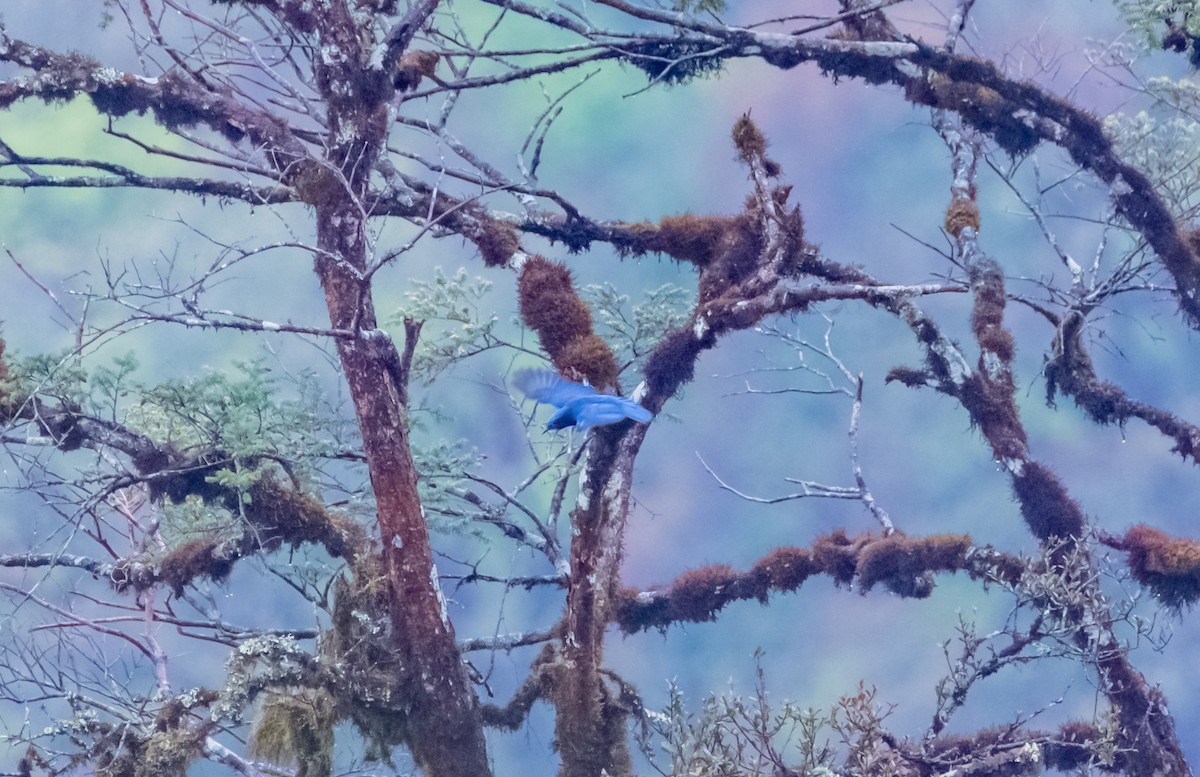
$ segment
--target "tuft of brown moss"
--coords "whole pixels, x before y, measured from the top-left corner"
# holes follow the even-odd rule
[[[1022,120],[1021,111],[1015,110],[1016,106],[997,91],[987,86],[963,80],[956,80],[944,75],[934,75],[925,83],[908,91],[907,96],[914,102],[956,111],[973,126],[992,137],[1006,152],[1015,157],[1023,155],[1033,149],[1040,141],[1037,130]],[[919,79],[909,79],[910,83]]]
[[[600,390],[617,388],[618,365],[615,356],[603,339],[594,334],[590,310],[576,292],[570,271],[564,265],[534,255],[523,264],[518,283],[519,311],[524,324],[537,333],[543,348],[561,373],[573,380],[585,380]]]
[[[554,364],[563,375],[584,377],[591,385],[603,387],[617,387],[619,367],[614,354],[605,342],[598,335],[592,334],[585,337],[575,339],[563,346],[554,360]]]
[[[398,59],[392,79],[394,87],[402,93],[416,89],[423,77],[434,77],[440,57],[435,51],[408,51]]]
[[[684,384],[693,379],[696,359],[702,349],[709,346],[714,337],[711,333],[704,339],[695,337],[689,328],[680,328],[668,332],[651,353],[645,364],[644,373],[650,395],[668,397],[672,395]]]
[[[980,212],[977,204],[973,200],[962,198],[954,198],[947,209],[944,221],[944,226],[947,232],[956,238],[960,236],[963,230],[969,227],[978,232],[980,225]]]
[[[932,572],[956,571],[963,568],[971,541],[967,535],[938,535],[922,538],[909,538],[899,532],[865,546],[859,555],[857,565],[857,575],[863,594],[879,582],[898,595],[925,598],[933,589],[926,577]]]
[[[767,142],[765,137],[750,117],[749,112],[741,116],[735,123],[732,130],[732,140],[741,160],[748,165],[753,164],[765,157]]]
[[[921,369],[900,366],[892,368],[887,374],[885,378],[885,383],[898,382],[910,388],[918,388],[928,386],[932,378],[928,371]]]
[[[195,539],[187,542],[171,551],[158,562],[157,579],[170,587],[176,596],[182,596],[183,589],[197,579],[203,578],[218,582],[225,580],[233,570],[233,561],[220,553],[216,541],[209,539]]]
[[[697,216],[690,213],[663,217],[659,222],[657,231],[644,241],[648,249],[702,267],[709,265],[720,256],[727,235],[737,217],[721,216]]]
[[[553,357],[570,341],[591,335],[593,325],[589,309],[576,293],[570,271],[563,265],[535,255],[527,260],[522,268],[518,283],[519,311],[524,324],[537,333],[544,349]]]
[[[1012,480],[1013,488],[1019,502],[1021,513],[1034,535],[1044,542],[1056,538],[1077,538],[1082,536],[1084,529],[1084,519],[1081,507],[1069,495],[1055,476],[1042,464],[1026,461],[1020,475],[1015,475]]]
[[[485,264],[490,267],[501,267],[506,265],[512,257],[520,248],[520,240],[514,227],[491,218],[480,217],[476,228],[465,233],[477,248]]]
[[[671,586],[669,594],[671,604],[670,611],[673,621],[703,622],[714,620],[717,612],[734,599],[734,585],[737,579],[737,574],[730,565],[716,564],[687,571],[678,577]]]
[[[853,581],[856,573],[858,554],[862,547],[875,538],[869,534],[849,538],[843,529],[837,529],[829,534],[818,537],[812,544],[811,553],[814,566],[832,577],[836,583],[848,585]]]
[[[534,703],[549,696],[553,688],[554,677],[560,666],[557,651],[553,642],[546,642],[531,665],[531,671],[504,707],[486,703],[479,705],[483,725],[507,731],[515,731],[524,723]]]
[[[1163,532],[1145,525],[1136,525],[1127,531],[1119,546],[1127,551],[1130,570],[1134,579],[1148,588],[1168,606],[1179,608],[1192,605],[1200,598],[1200,542],[1190,539],[1172,537]]]
[[[282,766],[295,767],[295,777],[328,777],[332,774],[335,720],[333,699],[325,692],[302,689],[292,692],[272,692],[262,701],[252,727],[249,748],[251,756]]]
[[[775,549],[757,561],[750,570],[750,576],[762,581],[762,590],[756,592],[760,601],[766,602],[767,591],[774,590],[789,592],[797,590],[815,570],[811,554],[806,549],[786,546]]]
[[[359,524],[330,510],[302,490],[285,484],[273,475],[265,474],[249,487],[250,500],[242,502],[241,509],[260,540],[259,548],[273,550],[285,544],[294,548],[307,543],[322,545],[333,557],[348,557],[359,551],[366,541],[366,533]]]

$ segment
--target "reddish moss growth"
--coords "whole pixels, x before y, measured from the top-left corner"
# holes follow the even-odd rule
[[[184,588],[198,578],[205,578],[218,582],[227,578],[233,567],[233,560],[217,555],[217,543],[208,539],[196,539],[185,543],[169,553],[158,564],[158,580],[168,585],[176,596],[182,596]]]
[[[686,571],[675,580],[667,591],[658,594],[640,595],[636,589],[623,589],[616,595],[613,618],[627,634],[653,628],[663,629],[675,622],[703,622],[715,620],[717,613],[732,601],[754,597],[747,590],[747,577],[738,573],[731,566],[720,564]]]
[[[568,341],[592,335],[592,319],[587,307],[575,292],[570,271],[563,265],[534,255],[523,264],[518,284],[519,310],[525,325],[537,333],[544,348],[553,358]]]
[[[932,591],[932,585],[924,579],[929,573],[962,569],[966,561],[966,553],[972,543],[967,535],[937,535],[925,538],[910,538],[898,533],[865,546],[859,556],[857,566],[858,578],[863,594],[878,583],[882,583],[890,590],[900,595],[924,598]]]
[[[856,573],[858,553],[864,545],[871,541],[872,535],[868,534],[853,538],[848,537],[843,529],[837,529],[831,533],[817,538],[812,545],[812,558],[814,566],[819,570],[833,577],[836,583],[849,585],[853,580]]]
[[[1003,326],[1003,317],[1006,301],[1003,275],[999,267],[989,261],[972,279],[972,289],[974,296],[974,306],[972,316],[972,330],[982,349],[996,354],[1007,365],[1012,359],[1015,351],[1012,336]]]
[[[714,337],[710,332],[705,339],[696,338],[689,329],[682,328],[670,331],[658,344],[645,363],[644,374],[650,394],[654,396],[670,397],[684,384],[693,379],[696,360],[701,350],[711,344]]]
[[[619,367],[608,345],[592,331],[592,321],[589,309],[576,293],[570,271],[564,266],[536,255],[525,262],[518,282],[519,310],[524,323],[538,334],[541,344],[561,373],[574,380],[585,379],[599,389],[616,388]]]
[[[708,266],[720,256],[726,237],[737,217],[721,216],[697,216],[690,214],[667,216],[660,220],[657,232],[645,240],[648,250],[667,254],[681,261],[685,261],[700,267]]]
[[[434,77],[439,59],[439,55],[432,51],[410,51],[401,56],[397,62],[393,78],[393,85],[398,91],[405,92],[415,89],[418,85],[422,77]]]
[[[755,592],[759,600],[765,603],[769,590],[789,592],[797,590],[810,575],[816,571],[811,555],[806,549],[794,547],[780,547],[757,561],[751,569],[749,574],[755,581]]]
[[[1033,149],[1040,141],[1037,130],[1024,122],[1015,104],[990,87],[935,74],[928,82],[928,89],[911,89],[906,96],[911,100],[935,107],[942,107],[959,113],[967,122],[989,135],[1007,152],[1014,157],[1022,155]],[[991,74],[979,73],[986,78]],[[905,79],[910,82],[918,79]]]
[[[1028,458],[1028,444],[1026,432],[1017,413],[1017,408],[1013,400],[1013,386],[1009,375],[1000,375],[1000,381],[990,380],[983,370],[987,368],[987,360],[980,358],[980,370],[963,381],[959,397],[973,424],[978,426],[986,438],[997,459],[1023,461]],[[937,373],[939,378],[945,373]]]
[[[1183,234],[1184,242],[1196,257],[1200,260],[1200,229],[1188,229]]]
[[[739,573],[728,565],[718,564],[687,571],[678,577],[665,592],[640,595],[636,589],[624,588],[615,596],[613,620],[628,634],[652,628],[664,629],[676,622],[703,622],[715,620],[718,612],[734,600],[756,599],[765,602],[775,577],[786,585],[776,586],[782,590],[795,590],[806,575],[807,568],[801,569],[795,553],[806,559],[804,550],[791,549],[794,553],[788,554],[777,551],[759,562],[749,573]]]
[[[533,704],[540,699],[547,697],[551,691],[557,653],[553,643],[548,642],[544,645],[532,665],[530,673],[503,708],[493,704],[486,703],[479,705],[483,725],[507,731],[516,731],[524,723]]]
[[[1080,505],[1072,499],[1054,475],[1042,465],[1035,462],[1026,461],[1020,474],[1012,478],[1013,488],[1019,502],[1021,513],[1034,535],[1043,542],[1056,538],[1082,537],[1085,521]]]
[[[699,285],[699,300],[703,302],[719,297],[728,286],[744,280],[757,268],[764,248],[764,239],[756,227],[757,219],[746,214],[735,218],[732,222],[720,254],[712,264],[702,270]],[[752,200],[747,203],[747,214],[756,211],[757,205]]]
[[[944,227],[948,233],[957,238],[964,229],[969,227],[978,232],[980,225],[980,212],[976,203],[970,199],[956,198],[952,201],[945,214]]]
[[[605,342],[598,336],[594,334],[575,339],[565,345],[554,359],[555,365],[563,375],[584,377],[594,386],[607,387],[617,387],[619,367],[615,357]]]
[[[741,116],[735,123],[732,130],[732,139],[742,161],[747,164],[752,164],[765,156],[767,145],[766,138],[751,119],[748,112]]]
[[[485,265],[492,267],[503,267],[520,248],[519,238],[514,227],[480,214],[476,228],[464,233],[478,249]]]
[[[811,550],[795,547],[779,547],[761,558],[746,572],[738,572],[727,565],[713,565],[685,572],[666,591],[639,593],[638,589],[626,588],[616,592],[611,618],[625,633],[633,633],[652,628],[664,629],[673,623],[682,621],[697,622],[714,620],[719,611],[733,601],[756,599],[764,604],[772,591],[792,592],[799,588],[807,578],[820,572],[828,574],[840,584],[849,584],[858,575],[865,588],[881,581],[902,595],[915,596],[926,595],[932,587],[931,573],[941,571],[954,571],[966,567],[966,553],[972,542],[966,535],[942,535],[921,539],[910,539],[902,536],[880,539],[869,533],[850,538],[840,529],[816,539]],[[1023,567],[1015,560],[1017,577]]]
[[[722,564],[718,564],[687,571],[675,580],[669,592],[672,620],[679,621],[701,622],[714,620],[716,612],[734,599],[734,584],[737,577],[732,567]]]
[[[330,511],[306,493],[285,485],[273,476],[264,475],[248,489],[252,500],[242,505],[242,511],[253,527],[261,549],[270,551],[286,544],[294,548],[306,543],[321,544],[334,557],[352,556],[365,546],[366,534],[357,523]]]
[[[1200,543],[1195,540],[1174,538],[1160,531],[1144,525],[1138,525],[1131,528],[1120,543],[1120,547],[1128,552],[1130,569],[1134,579],[1148,588],[1168,606],[1178,608],[1193,604],[1200,596]]]
[[[640,596],[638,589],[625,587],[619,590],[613,599],[612,618],[627,635],[654,628],[664,629],[671,624],[669,612],[669,599],[665,596]]]

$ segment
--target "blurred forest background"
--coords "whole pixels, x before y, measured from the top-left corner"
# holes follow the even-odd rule
[[[779,544],[804,545],[840,526],[852,534],[878,528],[860,502],[813,498],[758,505],[721,486],[766,499],[797,491],[793,479],[852,486],[847,437],[852,402],[803,365],[827,373],[836,389],[854,389],[832,363],[796,343],[825,344],[864,384],[858,444],[861,467],[871,491],[899,529],[914,535],[960,532],[1009,552],[1037,554],[1004,475],[958,405],[938,394],[883,381],[889,369],[922,361],[911,333],[890,316],[857,303],[825,303],[816,311],[728,337],[699,360],[696,379],[653,421],[638,465],[622,575],[624,585],[651,589],[702,563],[726,563],[742,569]],[[570,87],[541,150],[540,182],[597,218],[652,221],[670,213],[737,213],[752,187],[730,141],[730,127],[747,111],[764,133],[822,254],[899,283],[931,282],[943,274],[950,157],[925,108],[913,107],[896,89],[825,77],[813,65],[780,72],[754,60],[734,60],[720,74],[679,85],[647,85],[644,72],[611,63],[462,95],[453,126],[458,139],[504,170],[554,98]],[[760,664],[774,702],[828,709],[862,682],[893,709],[890,730],[917,737],[926,727],[962,618],[984,634],[1004,626],[1012,597],[957,576],[942,576],[927,600],[837,589],[828,578],[812,578],[795,594],[730,605],[717,621],[609,638],[606,661],[656,710],[667,705],[670,682],[695,709],[711,693],[752,693]],[[76,337],[62,310],[82,313],[82,292],[103,287],[105,272],[190,274],[209,266],[225,246],[312,239],[304,205],[252,208],[158,191],[0,188],[0,313],[6,360],[67,352]],[[376,299],[382,324],[399,338],[403,319],[449,283],[482,284],[470,305],[509,343],[457,362],[433,381],[414,383],[414,441],[430,455],[475,457],[472,475],[511,487],[531,471],[527,434],[544,451],[563,435],[539,430],[546,417],[505,389],[513,366],[539,366],[536,337],[518,325],[514,274],[479,262],[475,247],[460,238],[427,236],[377,278]],[[1016,336],[1019,401],[1035,455],[1054,470],[1099,529],[1119,534],[1141,521],[1173,534],[1194,535],[1200,500],[1194,464],[1170,452],[1169,441],[1141,424],[1098,428],[1066,399],[1049,409],[1041,372],[1054,329],[1032,309],[1010,304],[1005,320]],[[965,47],[1099,115],[1132,117],[1152,107],[1131,74],[1189,77],[1186,57],[1144,54],[1126,72],[1101,60],[1141,44],[1111,2],[980,1],[972,14]],[[128,381],[245,380],[258,367],[279,393],[333,418],[352,419],[330,344],[307,336],[250,334],[150,323],[97,339],[83,351],[85,368],[112,370],[136,360]],[[1002,266],[1011,293],[1038,295],[1041,281],[1066,273],[1027,208],[995,170],[1010,172],[1027,197],[1038,189],[1057,243],[1083,264],[1129,249],[1129,237],[1098,228],[1108,195],[1055,148],[1042,147],[1018,161],[992,148],[978,175],[982,246]],[[1096,371],[1138,398],[1200,419],[1195,377],[1200,345],[1163,291],[1120,296],[1094,324]],[[459,639],[548,627],[561,611],[561,591],[480,584],[458,586],[454,577],[476,572],[501,578],[552,573],[544,559],[481,530],[434,517],[437,562]],[[1092,714],[1098,700],[1093,678],[1074,661],[1050,658],[1010,668],[975,690],[951,726],[968,732],[1041,710],[1038,727]],[[599,243],[581,255],[527,235],[525,247],[568,264],[604,335],[601,312],[695,298],[695,273],[667,257],[622,258]],[[109,123],[84,98],[65,104],[22,103],[0,115],[0,139],[23,155],[101,157],[154,175],[181,170],[103,132]],[[1111,582],[1115,595],[1142,596],[1137,612],[1154,623],[1133,661],[1167,695],[1188,760],[1200,763],[1200,694],[1195,693],[1200,635],[1194,616],[1165,614],[1139,586]],[[269,321],[324,327],[323,295],[304,251],[281,248],[241,262],[207,302]],[[8,1],[0,11],[9,34],[60,51],[77,49],[117,68],[140,72],[120,19],[105,23],[103,6],[74,0]],[[323,624],[310,604],[274,579],[271,568],[310,562],[282,550],[259,564],[239,564],[231,578],[207,591],[226,620],[260,628],[314,628]],[[23,486],[16,454],[0,467],[0,550],[69,542],[43,515],[50,507]],[[552,711],[541,706],[518,732],[488,734],[498,773],[554,774]],[[222,675],[227,649],[162,630],[173,688],[211,686]],[[524,679],[537,646],[469,655],[499,701]],[[909,35],[942,40],[948,3],[912,2],[895,7],[890,18]],[[951,337],[970,342],[968,295],[940,295],[921,302]],[[3,734],[48,725],[37,704],[3,707]],[[19,602],[0,613],[0,640],[26,634],[38,616]],[[171,148],[186,148],[146,117],[128,116],[116,127]],[[452,6],[467,30],[483,31],[497,18],[497,8],[464,2]],[[399,247],[417,235],[415,226],[392,219],[378,236],[381,248]],[[499,26],[493,46],[531,47],[530,25]],[[40,594],[52,599],[76,584],[61,570],[41,578]],[[443,97],[406,102],[408,115],[438,117]],[[152,672],[135,661],[128,666],[131,686],[152,693]],[[429,322],[426,343],[448,342],[458,323]],[[835,3],[784,3],[793,13],[834,13]],[[411,139],[428,158],[454,156],[415,132]],[[118,321],[129,312],[111,306],[90,311],[93,321]],[[1200,146],[1189,129],[1177,147],[1194,164]],[[762,12],[733,2],[724,20]],[[16,586],[32,574],[10,569],[0,576]],[[544,509],[549,486],[524,499]],[[5,755],[0,771],[15,772],[16,751]],[[224,773],[201,761],[191,774]]]

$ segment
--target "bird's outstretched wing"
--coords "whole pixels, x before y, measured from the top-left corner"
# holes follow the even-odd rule
[[[564,379],[552,371],[537,369],[526,369],[516,373],[512,381],[526,396],[537,401],[562,407],[577,399],[600,396],[593,388]]]
[[[653,417],[649,410],[631,400],[618,396],[598,393],[591,387],[564,379],[551,370],[530,370],[519,371],[513,378],[514,384],[532,399],[562,408],[552,416],[546,428],[550,430],[574,426],[582,430],[597,426],[620,422],[627,418],[647,424]]]

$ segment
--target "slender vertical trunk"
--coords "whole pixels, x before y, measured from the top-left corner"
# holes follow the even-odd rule
[[[353,329],[363,336],[338,342],[338,351],[356,413],[376,503],[385,565],[388,575],[392,643],[405,671],[396,680],[396,691],[408,707],[404,726],[412,756],[427,777],[485,777],[490,774],[479,712],[457,648],[438,583],[427,528],[417,490],[417,476],[411,456],[404,379],[393,341],[377,329],[369,285],[360,279],[367,260],[367,235],[362,212],[349,189],[343,197],[332,197],[317,205],[318,258],[315,266],[326,296],[331,324],[338,329]]]
[[[395,680],[393,704],[403,710],[397,723],[418,767],[429,777],[486,777],[490,774],[478,706],[459,654],[437,578],[411,454],[407,410],[407,379],[393,341],[377,327],[369,277],[364,275],[369,259],[367,220],[371,172],[384,149],[390,122],[388,102],[393,93],[389,74],[371,62],[379,44],[367,17],[344,0],[336,0],[322,5],[314,79],[327,107],[328,147],[324,164],[308,161],[299,175],[305,200],[315,206],[318,254],[314,266],[325,294],[331,326],[357,333],[358,337],[338,341],[338,352],[355,409],[374,495],[388,585],[391,646],[401,668]],[[416,15],[388,41],[390,61],[400,56],[420,21],[435,9],[437,0],[426,0],[410,10]]]
[[[562,759],[560,777],[622,777],[633,773],[627,744],[626,711],[602,672],[604,639],[620,571],[623,537],[628,515],[633,464],[645,434],[645,426],[632,426],[623,435],[610,428],[596,431],[580,488],[579,503],[571,517],[575,536],[571,546],[570,573],[560,671],[556,679],[556,738]]]

